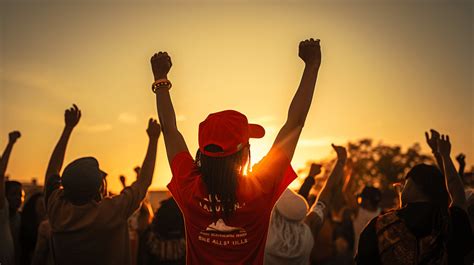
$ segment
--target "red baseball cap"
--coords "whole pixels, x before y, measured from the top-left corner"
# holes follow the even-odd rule
[[[265,135],[265,131],[262,126],[255,124],[249,124],[246,116],[239,112],[232,110],[227,110],[210,114],[199,126],[199,132],[198,139],[200,152],[205,155],[212,157],[223,157],[231,155],[239,151],[249,143],[249,138],[261,138]],[[204,150],[207,145],[216,145],[222,148],[223,152],[211,152]]]

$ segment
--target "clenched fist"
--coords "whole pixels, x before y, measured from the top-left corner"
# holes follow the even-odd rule
[[[18,140],[17,139],[21,137],[21,133],[18,131],[13,131],[9,133],[9,142],[14,143]]]
[[[167,79],[167,75],[172,65],[171,59],[167,52],[158,52],[160,53],[155,53],[151,58],[151,64],[153,73],[155,80],[155,81],[161,79]]]
[[[320,40],[318,39],[315,40],[312,38],[300,42],[299,47],[299,56],[305,63],[308,66],[319,68],[319,67],[321,63],[321,55]]]
[[[332,144],[332,146],[335,151],[337,155],[337,159],[344,162],[347,160],[347,152],[345,147],[341,146],[339,146]]]

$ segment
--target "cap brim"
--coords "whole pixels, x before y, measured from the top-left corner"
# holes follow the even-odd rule
[[[249,131],[249,137],[252,138],[262,138],[265,134],[265,129],[261,126],[257,124],[250,124],[248,125]]]

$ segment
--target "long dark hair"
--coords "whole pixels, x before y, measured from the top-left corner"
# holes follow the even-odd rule
[[[204,184],[206,186],[210,201],[212,213],[215,215],[221,210],[224,214],[225,218],[229,217],[235,210],[235,204],[237,200],[236,196],[236,192],[238,184],[238,178],[243,175],[245,168],[244,162],[246,161],[245,159],[243,149],[234,154],[224,157],[212,157],[204,155],[198,150],[196,157],[196,162],[200,170]],[[209,145],[204,148],[208,152],[222,152],[222,148],[216,145]]]

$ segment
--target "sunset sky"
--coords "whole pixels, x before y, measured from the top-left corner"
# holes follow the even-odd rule
[[[419,141],[427,152],[423,132],[433,127],[450,134],[453,144],[453,154],[466,153],[468,165],[474,164],[473,25],[473,1],[391,1],[387,0],[367,1],[201,1],[197,0],[167,1],[1,1],[0,81],[0,144],[3,151],[9,130],[20,130],[22,135],[13,151],[7,172],[11,178],[26,181],[36,178],[42,183],[48,159],[63,128],[64,110],[75,102],[82,110],[82,118],[70,141],[65,164],[81,156],[95,156],[109,176],[109,184],[113,191],[119,191],[118,174],[127,175],[129,184],[134,178],[133,168],[143,162],[147,144],[146,125],[149,117],[157,117],[154,95],[150,88],[153,80],[149,60],[153,52],[168,51],[174,63],[169,77],[173,84],[171,92],[178,118],[178,125],[192,153],[197,150],[197,126],[209,113],[227,109],[234,109],[245,113],[250,121],[262,124],[267,132],[265,138],[251,141],[252,159],[255,163],[267,152],[285,119],[289,104],[301,77],[303,64],[297,55],[298,41],[312,37],[321,39],[323,58],[313,103],[292,163],[295,168],[302,168],[308,160],[332,156],[330,143],[342,144],[365,137],[405,147]],[[164,189],[171,177],[163,141],[160,139],[157,164],[152,189]]]

